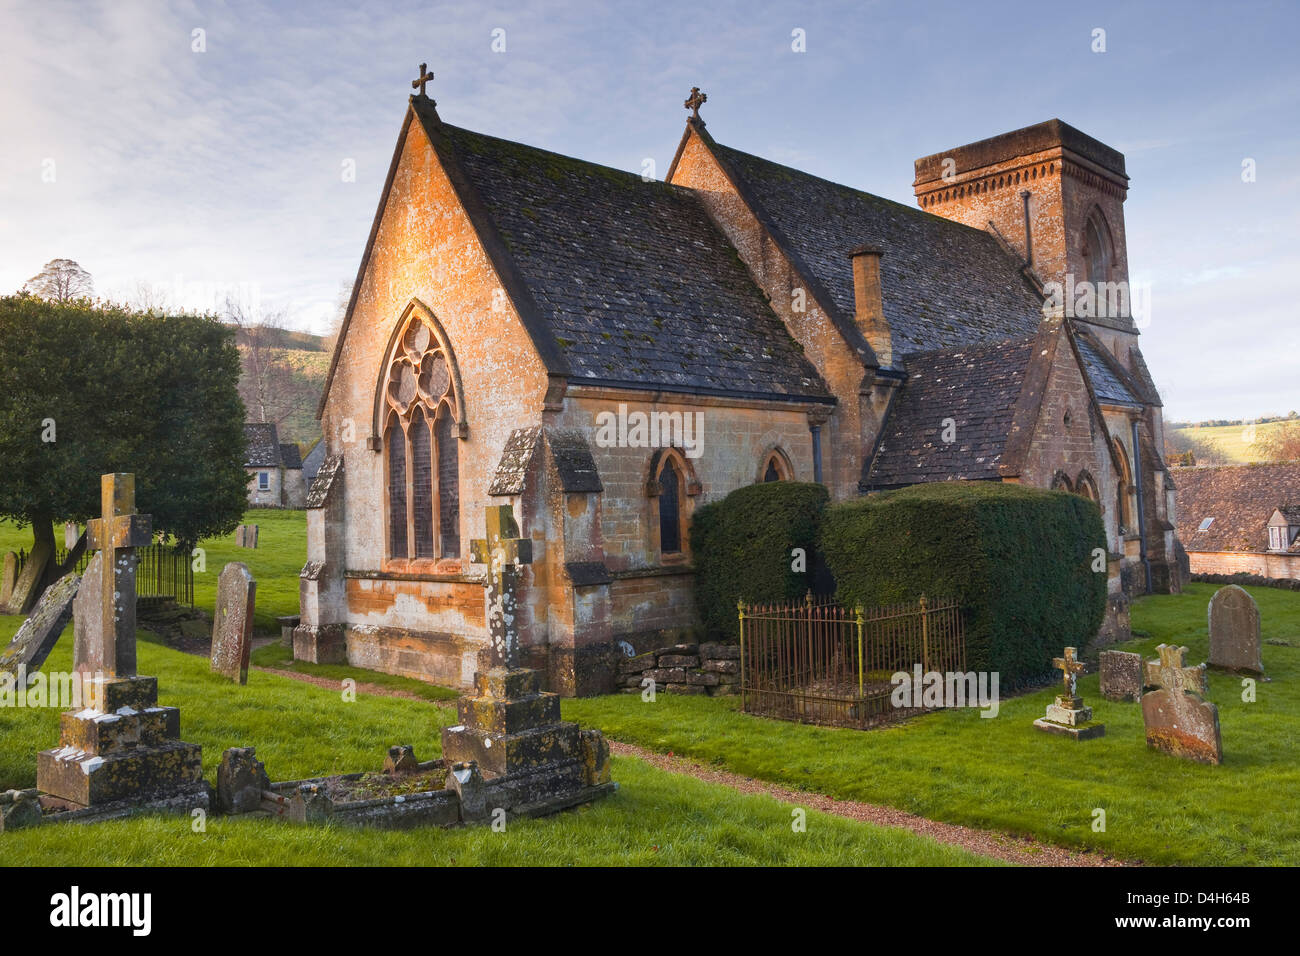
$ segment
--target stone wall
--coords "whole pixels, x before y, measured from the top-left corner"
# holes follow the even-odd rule
[[[1300,580],[1300,554],[1281,554],[1246,552],[1208,552],[1188,551],[1192,576],[1248,574],[1271,579],[1283,579]]]
[[[625,693],[640,693],[647,688],[642,684],[647,678],[653,680],[656,693],[662,692],[716,696],[738,695],[740,688],[740,645],[706,643],[702,644],[680,644],[662,648],[619,661],[616,670],[619,689]]]

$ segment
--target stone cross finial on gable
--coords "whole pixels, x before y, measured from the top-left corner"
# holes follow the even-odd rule
[[[1063,696],[1069,698],[1076,698],[1077,677],[1085,670],[1085,665],[1076,659],[1076,647],[1065,647],[1063,658],[1054,658],[1053,663],[1054,668],[1062,670],[1063,674]]]
[[[699,109],[707,100],[707,94],[702,93],[698,87],[692,87],[690,95],[684,102],[684,108],[693,110],[691,119],[696,120],[700,120]]]
[[[485,509],[486,538],[471,540],[471,562],[488,565],[486,581],[486,614],[492,642],[492,666],[513,668],[518,666],[518,648],[517,593],[520,567],[532,563],[532,541],[521,537],[510,506],[490,506]]]
[[[420,76],[411,83],[412,89],[417,89],[420,96],[427,97],[426,88],[426,84],[434,79],[434,73],[427,71],[427,63],[422,63],[419,68]]]
[[[109,676],[134,676],[136,672],[135,624],[136,578],[136,548],[147,546],[151,540],[151,516],[135,514],[134,474],[105,474],[101,478],[102,517],[88,522],[87,541],[89,549],[100,549],[100,574],[99,627],[94,629],[91,645],[86,649],[92,663]]]

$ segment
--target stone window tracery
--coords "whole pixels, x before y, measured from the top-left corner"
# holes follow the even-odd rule
[[[456,558],[460,552],[459,519],[457,397],[449,360],[438,337],[421,314],[412,312],[389,361],[383,393],[389,559],[430,560]]]

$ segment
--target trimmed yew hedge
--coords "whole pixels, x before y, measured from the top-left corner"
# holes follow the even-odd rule
[[[689,535],[696,573],[695,596],[707,640],[732,642],[739,639],[737,604],[740,599],[749,602],[779,602],[799,599],[809,590],[820,591],[818,579],[821,566],[816,550],[820,519],[830,497],[822,484],[781,481],[745,486],[695,511]],[[794,548],[804,549],[807,571],[799,572],[792,570]]]
[[[1094,638],[1104,617],[1107,594],[1107,573],[1093,571],[1093,548],[1106,548],[1104,527],[1097,505],[1081,496],[994,482],[944,482],[905,488],[831,506],[821,516],[821,549],[838,585],[838,597],[844,604],[870,606],[914,601],[922,595],[956,598],[964,607],[968,669],[999,671],[1002,687],[1013,687],[1045,676],[1066,645],[1082,648]]]

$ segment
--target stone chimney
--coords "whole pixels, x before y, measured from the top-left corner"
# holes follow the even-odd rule
[[[880,265],[882,250],[875,245],[862,245],[850,250],[849,257],[852,263],[855,301],[855,322],[874,351],[881,366],[892,365],[892,351],[891,332],[883,311]]]

